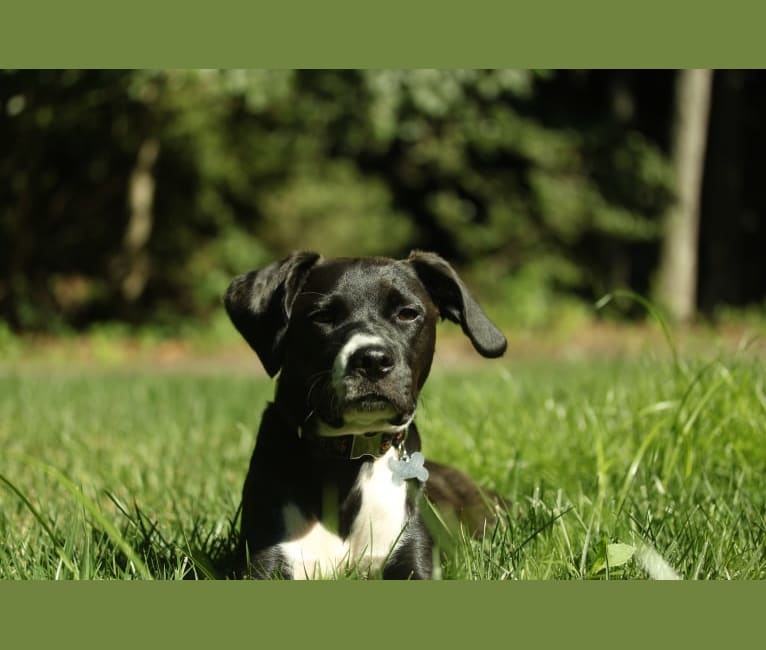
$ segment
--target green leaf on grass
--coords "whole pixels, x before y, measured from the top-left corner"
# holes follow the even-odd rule
[[[631,545],[618,543],[607,544],[607,561],[610,568],[621,566],[627,563],[633,556],[635,552],[635,547]]]
[[[591,573],[594,575],[608,567],[610,570],[625,565],[632,558],[636,550],[634,546],[620,543],[606,544],[606,550],[605,557],[599,560],[594,566]]]

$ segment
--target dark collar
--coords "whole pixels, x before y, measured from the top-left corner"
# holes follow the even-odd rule
[[[402,448],[409,432],[409,427],[394,433],[384,432],[369,432],[361,434],[350,434],[339,436],[320,436],[315,433],[315,427],[309,419],[301,425],[297,424],[292,416],[279,404],[272,402],[275,414],[292,428],[296,432],[299,439],[309,450],[313,454],[322,458],[341,460],[353,460],[368,456],[374,459],[378,459],[387,453],[391,447]]]
[[[324,457],[353,460],[366,456],[376,459],[381,457],[393,447],[398,449],[403,445],[407,435],[408,429],[404,429],[395,433],[379,432],[370,432],[362,434],[327,437],[313,436],[303,438],[315,453]]]

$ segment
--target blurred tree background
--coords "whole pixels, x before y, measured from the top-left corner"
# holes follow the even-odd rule
[[[437,251],[457,265],[484,299],[495,303],[507,324],[536,327],[556,318],[561,307],[583,305],[620,286],[653,296],[670,235],[665,223],[680,199],[678,157],[682,73],[676,71],[374,70],[141,70],[0,70],[0,318],[16,331],[68,331],[107,321],[170,326],[190,317],[201,321],[220,311],[220,297],[232,276],[300,248],[314,248],[326,256],[377,254],[403,256],[416,247]],[[758,71],[715,71],[709,93],[709,109],[702,117],[702,148],[696,156],[701,171],[694,225],[693,307],[710,316],[721,306],[763,305],[766,288],[766,187],[762,152],[766,147],[766,73]]]

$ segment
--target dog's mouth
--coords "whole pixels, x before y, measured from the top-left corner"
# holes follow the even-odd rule
[[[390,399],[374,393],[370,393],[354,399],[347,402],[344,407],[344,412],[357,412],[378,413],[388,411],[395,412],[396,408]]]
[[[365,430],[373,430],[392,426],[398,418],[398,410],[390,400],[377,394],[368,394],[347,402],[342,410],[342,417],[344,426]]]
[[[356,434],[375,431],[380,432],[399,430],[409,425],[413,418],[414,410],[403,408],[387,397],[376,393],[369,393],[347,401],[342,405],[336,417],[328,418],[323,418],[325,426],[320,426],[320,435],[327,436],[345,435],[349,433]]]

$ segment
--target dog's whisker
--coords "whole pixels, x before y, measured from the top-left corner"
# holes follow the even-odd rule
[[[306,381],[307,383],[318,377],[320,377],[324,375],[331,375],[332,371],[330,370],[323,370],[308,376]]]
[[[307,392],[306,403],[307,406],[311,406],[311,397],[314,390],[319,383],[323,379],[323,375],[328,373],[317,373],[318,375],[310,385]]]
[[[325,297],[331,294],[325,293],[313,291],[300,291],[302,292],[298,295],[301,296],[314,296]]]
[[[308,413],[301,425],[302,426],[304,426],[315,413],[315,409],[311,409]]]

